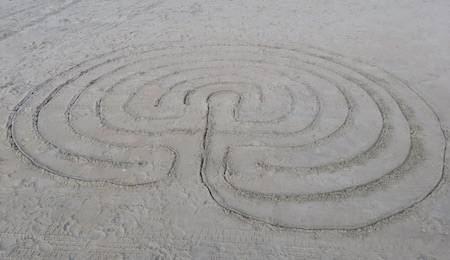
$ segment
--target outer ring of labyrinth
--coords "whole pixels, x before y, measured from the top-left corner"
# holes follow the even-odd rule
[[[57,175],[82,181],[108,183],[119,186],[154,185],[168,185],[181,174],[194,174],[206,187],[212,199],[225,209],[247,218],[286,228],[309,229],[358,229],[377,223],[421,202],[435,190],[443,176],[445,140],[438,118],[426,103],[403,82],[383,70],[331,53],[305,46],[293,49],[275,46],[210,44],[184,46],[177,43],[165,43],[116,51],[83,62],[33,88],[14,109],[10,116],[7,128],[10,144],[34,166]],[[191,158],[201,157],[198,172],[184,172],[178,166],[180,141],[187,138],[198,140],[198,153]]]

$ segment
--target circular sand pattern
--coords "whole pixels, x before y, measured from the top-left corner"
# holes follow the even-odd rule
[[[425,102],[402,82],[380,69],[333,54],[305,46],[294,49],[256,45],[196,45],[187,47],[174,42],[114,52],[81,63],[36,87],[16,107],[10,117],[8,135],[13,146],[36,166],[58,175],[78,180],[134,186],[162,182],[169,183],[178,174],[198,176],[216,202],[224,208],[244,217],[282,227],[306,229],[353,229],[365,227],[402,211],[421,201],[435,189],[442,178],[444,139],[438,119]],[[185,172],[177,167],[178,152],[186,139],[198,139],[198,147],[183,157],[193,161],[200,157],[199,172]]]

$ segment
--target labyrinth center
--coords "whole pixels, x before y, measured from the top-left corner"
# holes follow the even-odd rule
[[[148,187],[169,185],[182,175],[191,175],[200,180],[213,200],[224,209],[246,218],[286,228],[315,229],[352,229],[365,227],[401,212],[426,198],[437,186],[442,178],[444,139],[438,119],[428,105],[404,83],[383,70],[344,57],[305,46],[294,49],[271,46],[247,45],[202,45],[185,47],[174,43],[163,47],[155,45],[113,52],[83,62],[35,87],[15,108],[9,119],[8,134],[12,146],[37,168],[63,177],[89,182],[103,182],[118,186],[144,185]],[[181,159],[198,163],[198,172],[187,172],[178,166]],[[189,154],[179,154],[185,140],[196,140],[198,147]]]

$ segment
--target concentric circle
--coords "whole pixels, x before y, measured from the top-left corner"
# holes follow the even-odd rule
[[[179,149],[187,139],[198,140],[198,150],[182,158],[201,158],[199,178],[209,191],[212,198],[222,207],[244,217],[283,227],[307,229],[352,229],[367,226],[400,212],[422,200],[434,190],[442,178],[445,140],[437,117],[424,101],[401,81],[380,69],[333,54],[305,46],[293,49],[276,46],[217,44],[186,45],[175,43],[165,43],[114,52],[83,62],[36,87],[16,107],[10,117],[8,134],[12,145],[36,166],[58,175],[79,180],[132,186],[164,182],[168,184],[180,174],[198,175],[198,172],[185,172],[177,167]]]

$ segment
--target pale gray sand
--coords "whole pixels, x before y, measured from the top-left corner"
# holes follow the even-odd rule
[[[450,3],[446,1],[339,1],[183,1],[162,0],[158,1],[1,1],[0,6],[0,181],[0,259],[450,259],[450,190],[448,182],[448,146],[450,118],[450,17]]]

